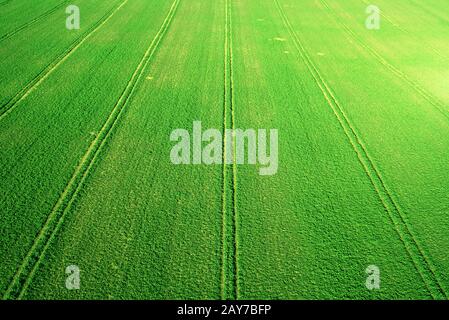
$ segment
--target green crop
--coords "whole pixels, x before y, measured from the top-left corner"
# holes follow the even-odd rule
[[[79,0],[81,30],[65,29],[67,0],[33,2],[18,0],[0,2],[0,153],[1,157],[0,292],[3,299],[447,299],[449,295],[449,196],[449,110],[448,71],[449,4],[442,0],[379,0],[380,29],[366,28],[368,0],[188,0]],[[279,132],[277,169],[274,175],[260,175],[261,163],[240,164],[225,158],[236,154],[228,134],[222,136],[223,160],[211,165],[201,163],[174,165],[170,160],[172,131],[191,128],[196,121],[215,130],[275,129]],[[68,265],[80,267],[80,288],[70,291],[66,285]],[[380,287],[371,290],[365,284],[372,265],[380,270]]]

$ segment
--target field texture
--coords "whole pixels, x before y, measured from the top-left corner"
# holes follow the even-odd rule
[[[0,0],[0,298],[10,299],[449,299],[449,2],[441,0],[343,0],[75,0]],[[238,164],[238,139],[225,133],[227,129],[255,130],[274,129],[278,132],[277,171],[272,175],[259,175],[262,162]],[[193,132],[194,122],[221,135],[215,163],[174,164],[170,156],[175,142],[170,137],[177,128]],[[80,28],[71,30],[66,25],[69,4],[80,9]],[[378,28],[367,27],[374,4],[378,10]],[[79,270],[79,281],[70,282],[73,268]],[[206,147],[208,140],[200,137],[199,144]]]

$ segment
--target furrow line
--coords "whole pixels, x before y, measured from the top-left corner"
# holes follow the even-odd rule
[[[449,19],[444,16],[442,16],[437,13],[431,9],[430,9],[418,1],[414,0],[409,1],[421,10],[426,12],[430,15],[444,23],[446,25],[449,21]]]
[[[233,89],[233,78],[232,65],[233,61],[232,52],[232,29],[231,6],[231,0],[225,0],[225,30],[224,75],[224,99],[223,122],[223,172],[222,177],[223,181],[222,192],[222,257],[221,298],[225,300],[234,299],[238,299],[238,262],[237,253],[238,245],[236,233],[237,229],[236,190],[236,169],[234,136],[228,137],[226,131],[229,126],[231,130],[235,129],[235,119]],[[232,165],[231,169],[227,168],[228,163]]]
[[[416,247],[418,253],[425,264],[433,279],[438,288],[439,293],[441,293],[447,298],[449,297],[442,286],[435,272],[435,268],[417,240],[410,227],[408,222],[394,197],[385,184],[381,174],[372,163],[372,167],[375,169],[383,188],[387,193],[400,219],[400,221],[404,226],[407,233]],[[335,12],[334,14],[337,21],[352,37],[355,40],[366,50],[370,52],[373,56],[377,57],[379,62],[383,64],[381,60],[385,61],[385,64],[391,66],[390,70],[395,71],[394,73],[398,75],[401,74],[407,82],[413,86],[414,82],[411,80],[395,67],[389,63],[379,54],[375,50],[363,43],[363,41],[356,36],[354,32],[338,19]],[[449,119],[449,113],[441,110],[433,103],[431,95],[426,99],[426,91],[416,84],[417,88],[423,90],[421,95],[429,102],[435,106]],[[320,0],[327,9],[331,12],[333,12],[325,0]],[[365,149],[365,153],[368,154],[362,142],[361,146]],[[371,163],[372,162],[371,157],[367,156]],[[417,92],[421,92],[418,89]]]
[[[42,70],[41,70],[37,76],[27,83],[27,85],[17,92],[13,98],[0,107],[0,121],[4,119],[9,114],[25,99],[29,96],[31,92],[35,90],[60,66],[90,38],[95,33],[109,21],[129,0],[124,0],[109,11],[94,25],[83,35],[73,42],[71,46],[60,55]]]
[[[158,32],[152,41],[107,119],[103,125],[97,136],[86,151],[75,171],[55,205],[49,214],[46,222],[41,229],[28,253],[11,281],[9,286],[2,299],[22,298],[30,284],[46,252],[64,221],[65,217],[83,186],[101,152],[105,146],[123,114],[123,112],[129,103],[143,76],[146,69],[170,25],[176,12],[178,5],[181,0],[174,0],[174,1]]]
[[[402,32],[403,33],[413,37],[414,35],[409,31],[403,28],[395,22],[393,18],[381,11],[381,16],[387,21],[395,28]],[[427,45],[431,50],[441,58],[444,60],[449,60],[447,59],[449,58],[442,54],[439,50],[432,46],[428,44]],[[368,6],[372,4],[366,0],[361,0],[364,4]]]
[[[225,26],[224,49],[224,66],[223,105],[223,135],[222,158],[222,207],[221,246],[221,297],[222,301],[226,299],[227,292],[226,287],[226,274],[227,254],[226,245],[227,243],[226,238],[227,232],[226,228],[227,222],[227,191],[226,193],[227,185],[227,168],[226,170],[227,162],[227,137],[226,133],[228,118],[227,116],[228,102],[228,39],[227,35],[228,23],[227,7],[228,5],[227,0],[225,0]]]
[[[447,110],[447,106],[443,104],[429,92],[418,84],[389,62],[380,54],[377,51],[366,44],[345,24],[341,20],[328,4],[325,0],[320,0],[324,7],[335,16],[335,19],[353,39],[357,41],[362,48],[363,48],[378,60],[379,64],[380,63],[398,77],[407,83],[411,86],[413,90],[419,94],[433,106],[445,117],[449,120],[449,110]]]
[[[0,37],[0,42],[10,38],[21,31],[35,24],[44,18],[55,12],[69,2],[71,0],[66,0],[61,3],[50,9],[39,16],[25,23],[14,30],[7,33],[1,36]],[[0,4],[1,5],[7,4],[10,1],[4,1],[6,2]]]
[[[6,0],[2,2],[1,1],[0,6],[1,6],[5,5],[11,2],[13,0]]]
[[[237,199],[237,173],[236,152],[235,137],[234,140],[233,147],[232,182],[233,191],[232,189],[233,199],[232,198],[233,209],[233,239],[234,249],[233,270],[235,270],[234,279],[234,292],[236,301],[239,297],[239,278],[238,255],[238,222]],[[229,83],[230,100],[231,120],[231,127],[234,133],[236,129],[235,110],[234,83],[233,74],[233,47],[232,32],[233,28],[232,21],[232,0],[228,0],[228,13],[229,17],[228,21],[229,25],[228,31],[229,43],[229,70],[230,74]]]
[[[274,0],[284,23],[301,57],[333,112],[343,130],[351,146],[356,153],[358,158],[374,189],[388,214],[389,218],[392,223],[397,234],[404,246],[413,264],[430,294],[433,298],[444,297],[445,293],[434,274],[430,266],[420,247],[412,235],[408,226],[404,220],[400,209],[386,185],[379,171],[368,153],[364,143],[357,132],[327,83],[324,79],[307,52],[307,51],[291,25],[278,0]]]

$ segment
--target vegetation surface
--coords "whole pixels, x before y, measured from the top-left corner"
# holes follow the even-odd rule
[[[442,0],[375,0],[381,11],[380,30],[366,29],[368,0],[75,0],[0,0],[0,294],[3,299],[443,299],[449,298],[449,2]],[[274,176],[261,176],[253,165],[174,165],[170,160],[170,133],[177,128],[191,129],[194,121],[201,121],[204,128],[229,129],[279,129],[279,170]],[[66,30],[67,5],[76,4],[81,11],[81,29]],[[72,265],[80,267],[80,289],[68,291],[66,267]],[[380,288],[368,290],[366,267],[373,265],[380,269]]]

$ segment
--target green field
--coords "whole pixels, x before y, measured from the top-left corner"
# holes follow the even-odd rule
[[[0,298],[10,299],[449,299],[449,2],[444,0],[342,0],[45,0],[0,0],[0,218]],[[219,164],[174,165],[169,156],[175,143],[169,138],[175,129],[192,130],[195,121],[222,134],[228,129],[278,130],[278,167],[275,175],[259,175],[262,164],[237,164],[237,139],[225,136],[220,142]],[[67,30],[68,5],[80,7],[81,29]],[[368,5],[380,7],[380,29],[366,28]],[[67,288],[67,266],[80,268],[79,288]],[[367,288],[368,266],[378,267],[380,283],[376,288]]]

